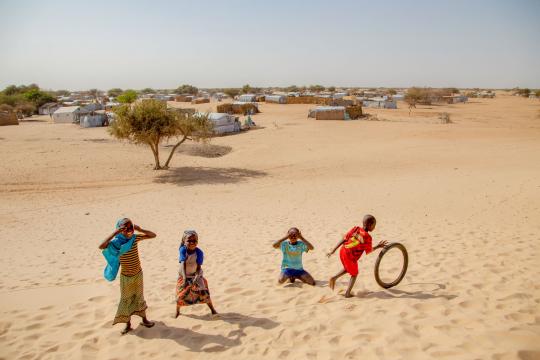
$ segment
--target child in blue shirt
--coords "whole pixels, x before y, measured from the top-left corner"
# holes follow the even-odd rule
[[[314,249],[313,245],[303,237],[299,229],[293,226],[288,232],[286,236],[279,240],[273,243],[273,247],[282,251],[283,257],[281,268],[281,273],[278,282],[281,284],[288,280],[292,283],[297,279],[309,285],[315,285],[315,281],[311,275],[306,271],[304,270],[302,262],[302,254]]]
[[[188,230],[184,232],[179,250],[179,260],[180,266],[176,290],[176,317],[180,316],[180,308],[184,306],[206,303],[210,309],[212,314],[216,316],[217,312],[213,306],[211,299],[207,281],[203,274],[202,265],[204,261],[204,253],[198,246],[198,235],[196,231],[192,230]]]

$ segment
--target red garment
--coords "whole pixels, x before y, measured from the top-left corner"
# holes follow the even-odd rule
[[[372,251],[372,237],[363,228],[356,226],[351,229],[344,237],[345,242],[343,244],[340,250],[340,259],[346,271],[352,276],[358,276],[358,262],[364,251],[368,254]]]

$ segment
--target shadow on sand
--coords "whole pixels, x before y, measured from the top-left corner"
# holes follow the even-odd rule
[[[221,313],[218,319],[214,319],[209,315],[203,315],[183,314],[178,318],[187,317],[199,320],[225,321],[231,324],[237,324],[239,328],[228,333],[228,336],[207,334],[199,333],[189,329],[170,326],[160,321],[156,321],[155,326],[149,329],[141,326],[131,332],[132,336],[137,336],[144,339],[166,339],[174,341],[179,345],[186,347],[189,351],[198,352],[221,352],[233,347],[241,345],[241,338],[246,336],[244,329],[248,327],[259,327],[265,329],[271,329],[280,325],[271,319],[253,317],[236,313]]]
[[[242,330],[248,327],[258,327],[264,329],[272,329],[278,326],[280,324],[268,318],[261,318],[249,316],[238,313],[220,313],[218,318],[214,320],[210,314],[203,315],[187,314],[182,314],[181,317],[188,317],[194,319],[200,320],[204,320],[223,321],[232,324],[238,325],[240,330]]]
[[[153,181],[157,183],[167,184],[167,183],[179,185],[212,184],[226,184],[242,182],[254,178],[259,178],[267,175],[268,173],[261,171],[237,168],[221,168],[199,167],[182,167],[161,171],[160,173]]]
[[[137,336],[144,339],[166,339],[174,341],[179,345],[183,346],[194,352],[220,352],[241,344],[240,337],[244,336],[237,331],[230,332],[231,337],[227,337],[220,335],[215,335],[198,333],[189,329],[169,326],[160,321],[156,321],[154,327],[149,329],[141,326],[129,333],[133,336]]]
[[[440,298],[451,300],[457,297],[456,295],[439,293],[439,290],[443,290],[447,287],[443,284],[433,283],[410,283],[402,286],[402,288],[406,288],[415,287],[415,285],[427,285],[435,287],[434,289],[428,291],[420,290],[411,290],[407,291],[393,288],[374,292],[358,292],[354,295],[357,297],[364,298],[392,299],[399,298],[410,298],[422,300]]]

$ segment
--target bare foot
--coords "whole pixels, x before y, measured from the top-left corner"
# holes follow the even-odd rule
[[[354,296],[354,294],[350,293],[345,293],[345,298],[350,298]]]
[[[331,290],[334,290],[335,284],[336,279],[334,278],[330,278],[329,282],[328,283],[329,286]]]
[[[180,315],[180,311],[178,308],[176,311],[175,318],[178,318]]]
[[[126,327],[121,331],[121,335],[125,335],[126,334],[132,330],[130,323],[127,323]]]

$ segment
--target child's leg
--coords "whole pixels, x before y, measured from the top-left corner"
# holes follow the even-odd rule
[[[299,277],[299,278],[302,282],[313,286],[315,285],[315,281],[311,275],[306,271],[304,274]]]
[[[348,298],[352,297],[351,292],[356,280],[357,276],[351,276],[347,290],[345,294],[345,297]]]
[[[289,275],[288,277],[283,271],[280,274],[279,279],[278,277],[278,282],[279,284],[283,284],[286,281],[290,279]]]
[[[208,307],[210,308],[211,312],[213,315],[217,314],[217,312],[213,306],[212,302],[211,301],[207,303]]]
[[[130,319],[128,319],[128,322],[127,322],[125,327],[124,330],[122,330],[121,334],[124,335],[128,333],[128,332],[132,330],[131,326]]]
[[[329,282],[329,286],[332,290],[334,289],[336,280],[340,277],[347,273],[345,269],[343,269],[334,276],[330,278]]]
[[[177,305],[176,308],[176,313],[175,317],[176,319],[179,315],[180,317],[180,306]]]

